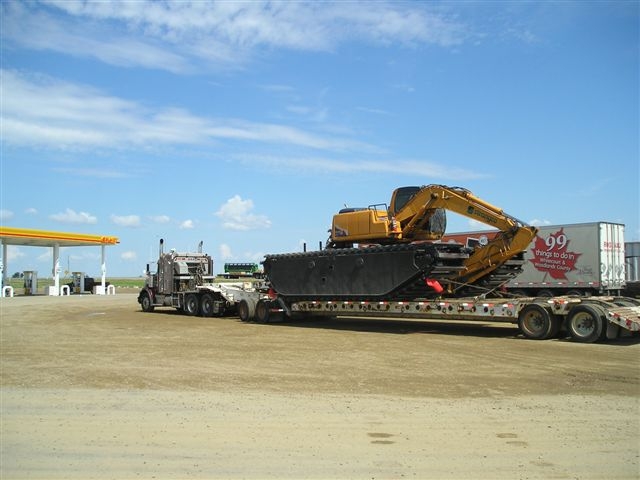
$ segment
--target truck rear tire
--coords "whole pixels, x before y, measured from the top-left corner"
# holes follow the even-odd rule
[[[584,343],[592,343],[605,338],[607,329],[607,322],[603,311],[598,307],[594,305],[589,305],[585,304],[574,307],[569,314],[567,318],[566,327],[569,333],[574,340]]]
[[[200,302],[200,314],[204,317],[212,317],[214,314],[214,299],[212,295],[208,293],[202,295]]]
[[[153,312],[154,310],[154,306],[152,302],[151,297],[148,292],[145,292],[141,293],[140,298],[141,307],[144,312]]]
[[[255,315],[256,305],[253,301],[249,301],[243,298],[238,304],[237,309],[238,315],[242,322],[247,322],[253,320]]]
[[[257,302],[255,309],[255,314],[256,320],[260,323],[268,323],[270,316],[270,301],[262,299]]]
[[[537,340],[542,340],[554,337],[558,332],[562,321],[542,306],[537,304],[532,304],[524,307],[521,311],[518,317],[518,325],[521,331],[527,338]]]
[[[187,294],[185,298],[184,310],[188,315],[193,316],[197,316],[199,312],[199,300],[197,294]]]

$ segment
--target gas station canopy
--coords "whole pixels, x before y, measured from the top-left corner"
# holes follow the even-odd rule
[[[60,271],[59,258],[59,251],[60,247],[100,246],[102,250],[102,278],[101,287],[97,293],[106,294],[106,262],[105,247],[109,245],[115,245],[119,243],[118,237],[62,232],[16,228],[0,226],[0,243],[2,247],[2,261],[0,267],[2,274],[3,296],[7,278],[7,245],[22,246],[47,247],[53,248],[53,264],[52,273],[54,280],[54,286],[48,288],[48,295],[60,295],[59,275]]]
[[[57,245],[61,247],[86,246],[109,245],[114,245],[119,243],[118,237],[61,232],[15,228],[0,226],[0,239],[2,243],[8,245],[27,246],[50,247]]]

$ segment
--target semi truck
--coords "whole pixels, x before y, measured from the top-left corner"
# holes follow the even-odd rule
[[[213,258],[202,251],[202,242],[200,242],[197,252],[179,252],[173,249],[164,254],[164,239],[160,239],[159,252],[159,257],[156,263],[147,263],[145,284],[138,296],[138,300],[144,312],[152,312],[158,307],[170,307],[188,315],[209,317],[235,314],[239,301],[249,296],[253,297],[258,295],[256,286],[249,282],[239,283],[214,283]]]
[[[351,317],[508,322],[516,324],[526,338],[538,340],[554,338],[563,330],[578,342],[594,342],[640,332],[640,300],[614,295],[588,297],[568,291],[554,296],[526,295],[515,296],[503,290],[501,286],[517,277],[527,262],[523,255],[539,231],[474,196],[464,189],[430,185],[425,187],[402,187],[394,192],[389,210],[373,205],[367,208],[342,210],[335,216],[327,248],[312,252],[296,252],[265,255],[263,262],[264,280],[240,285],[213,284],[213,259],[200,251],[194,254],[163,253],[162,242],[156,273],[148,266],[147,283],[137,298],[143,310],[148,312],[159,306],[172,307],[190,315],[205,316],[235,314],[243,321],[269,322],[321,317]],[[451,209],[499,228],[491,233],[492,237],[463,243],[444,237],[445,209]],[[570,241],[561,231],[553,236],[555,244],[546,244],[547,258],[576,263],[581,255],[569,250]],[[619,237],[604,237],[605,247],[617,259]],[[557,262],[541,262],[548,269]],[[622,232],[613,228],[612,235]],[[602,231],[610,233],[604,225]]]
[[[587,223],[554,225],[538,227],[538,232],[525,253],[522,272],[504,284],[504,290],[518,295],[550,297],[558,295],[619,295],[625,291],[627,280],[625,274],[631,259],[625,257],[624,225],[600,221]],[[446,234],[441,241],[461,243],[470,247],[488,242],[499,233],[496,231],[476,231]]]

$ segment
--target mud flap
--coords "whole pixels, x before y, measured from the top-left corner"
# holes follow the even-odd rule
[[[608,322],[606,333],[606,339],[610,339],[609,340],[618,338],[620,334],[620,326],[612,322]]]

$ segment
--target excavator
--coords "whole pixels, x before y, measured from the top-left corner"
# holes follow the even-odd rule
[[[389,205],[377,204],[364,208],[344,208],[334,215],[329,238],[324,251],[267,255],[263,263],[266,277],[271,286],[278,294],[291,300],[323,299],[402,300],[428,299],[437,296],[460,296],[497,294],[501,285],[520,273],[524,262],[523,253],[537,233],[537,229],[507,214],[503,210],[480,199],[464,188],[438,185],[400,187],[394,191]],[[446,230],[446,210],[481,222],[497,229],[500,233],[485,244],[472,247],[454,243],[440,241]]]

